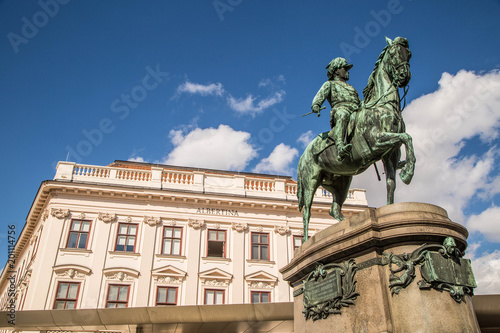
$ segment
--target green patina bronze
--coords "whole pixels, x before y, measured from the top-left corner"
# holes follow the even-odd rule
[[[308,226],[311,214],[311,207],[316,190],[320,186],[332,193],[333,201],[329,214],[340,221],[344,219],[341,209],[347,197],[352,177],[363,172],[378,160],[382,160],[385,168],[388,204],[394,203],[394,198],[396,170],[401,168],[400,177],[405,184],[409,184],[413,176],[416,161],[411,136],[405,132],[405,126],[401,113],[399,88],[406,87],[411,77],[409,62],[411,55],[407,39],[398,36],[394,41],[386,38],[387,45],[380,55],[366,87],[363,91],[364,99],[362,103],[355,89],[346,82],[349,78],[348,70],[352,67],[344,58],[336,58],[329,63],[327,75],[329,80],[323,84],[313,100],[312,113],[320,114],[321,106],[326,99],[331,107],[330,119],[331,131],[320,134],[308,145],[300,159],[298,166],[298,192],[299,210],[303,209],[304,243],[308,238]],[[401,161],[401,145],[405,145],[406,161]]]
[[[347,307],[354,304],[354,302],[359,295],[356,291],[356,281],[353,279],[358,267],[352,259],[342,264],[328,264],[326,265],[318,264],[315,270],[309,274],[303,282],[303,287],[293,294],[297,296],[303,293],[303,302],[304,308],[303,313],[307,319],[317,320],[326,318],[331,314],[341,314],[342,307]]]
[[[418,283],[419,289],[428,289],[432,288],[441,291],[445,291],[449,292],[453,299],[459,303],[463,300],[465,294],[473,295],[473,288],[477,287],[473,274],[470,259],[462,259],[463,253],[457,248],[453,238],[449,237],[444,240],[443,245],[423,245],[410,254],[397,255],[384,253],[384,257],[386,258],[391,274],[389,278],[389,286],[393,295],[398,294],[403,289],[409,286],[416,276],[415,271],[416,267],[420,267],[420,271],[422,278]]]

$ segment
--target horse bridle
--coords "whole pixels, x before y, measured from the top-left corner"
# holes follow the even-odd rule
[[[410,66],[409,61],[405,61],[400,63],[396,66],[394,64],[393,57],[390,51],[388,51],[390,59],[389,62],[389,68],[388,68],[391,73],[392,78],[391,85],[384,94],[383,94],[373,103],[369,106],[365,105],[365,108],[372,108],[383,98],[391,93],[393,88],[398,89],[400,80],[399,78],[398,71],[401,66],[405,66],[405,68],[408,72]],[[404,104],[400,111],[401,112],[403,111],[406,105],[406,96],[409,90],[409,84],[402,88],[404,93],[399,102],[404,100]],[[403,47],[405,47],[404,45],[397,43]]]

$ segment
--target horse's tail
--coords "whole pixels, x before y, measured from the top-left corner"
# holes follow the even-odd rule
[[[304,187],[303,180],[304,174],[303,176],[302,160],[304,155],[302,155],[299,161],[298,167],[297,180],[297,188],[298,206],[299,212],[301,211],[304,206]]]
[[[303,190],[302,181],[298,176],[297,184],[297,188],[298,206],[299,212],[303,210],[302,209],[304,206],[304,199]]]

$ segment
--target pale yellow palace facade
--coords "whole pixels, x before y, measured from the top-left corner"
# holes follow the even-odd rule
[[[12,256],[15,260],[7,263],[0,280],[0,304],[2,312],[14,307],[16,311],[65,309],[85,309],[220,304],[243,304],[293,301],[292,289],[282,278],[278,270],[289,262],[302,239],[302,216],[297,207],[296,182],[290,177],[204,169],[122,161],[117,161],[107,166],[82,165],[69,162],[59,162],[54,179],[42,182],[34,200]],[[309,234],[314,234],[336,222],[328,213],[332,200],[328,192],[318,189],[312,211]],[[349,216],[368,209],[364,190],[351,189],[344,207],[344,215]]]

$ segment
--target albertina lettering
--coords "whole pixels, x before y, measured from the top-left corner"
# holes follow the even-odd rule
[[[239,216],[237,210],[222,209],[208,208],[198,208],[196,212],[198,214],[216,215],[235,216]]]

